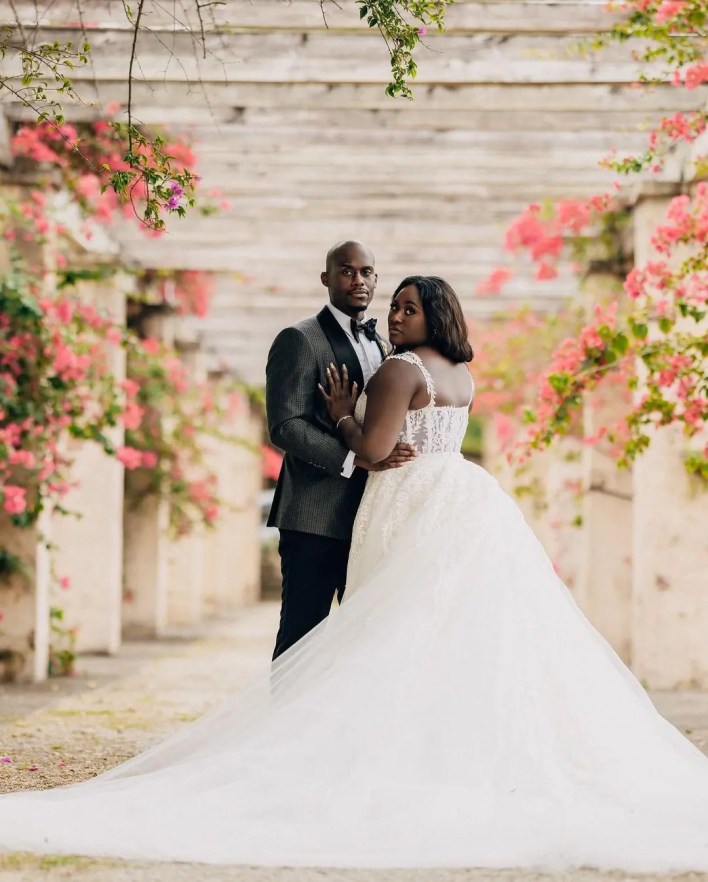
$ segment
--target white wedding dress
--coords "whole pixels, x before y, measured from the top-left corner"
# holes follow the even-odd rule
[[[0,798],[0,847],[6,849],[236,864],[359,867],[601,867],[635,871],[708,870],[708,760],[656,712],[639,684],[582,615],[514,503],[485,470],[464,460],[458,451],[467,425],[467,408],[436,407],[432,382],[415,354],[400,355],[423,369],[432,400],[424,409],[409,412],[401,439],[416,445],[421,455],[403,468],[371,474],[356,522],[346,600],[332,616],[277,661],[272,674],[150,751],[87,783],[54,791],[16,794]],[[362,395],[356,413],[361,419],[366,398]]]

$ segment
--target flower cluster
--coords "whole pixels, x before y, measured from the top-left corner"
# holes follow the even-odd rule
[[[72,193],[84,214],[87,232],[94,223],[106,224],[120,211],[127,216],[135,216],[146,229],[157,234],[165,230],[164,213],[184,216],[187,208],[194,205],[198,177],[195,172],[196,158],[189,146],[182,140],[168,142],[160,135],[149,137],[134,127],[127,127],[108,118],[116,108],[108,106],[106,118],[79,127],[66,123],[58,124],[48,121],[20,126],[12,140],[12,148],[16,157],[23,157],[50,169],[60,170],[63,185]]]
[[[708,375],[705,368],[708,345],[702,330],[708,296],[708,185],[700,183],[692,200],[688,195],[676,197],[669,206],[665,223],[656,228],[653,241],[658,252],[671,255],[676,245],[692,246],[688,256],[675,269],[669,260],[658,259],[631,270],[623,283],[630,309],[618,320],[616,301],[607,309],[596,308],[594,320],[586,325],[577,337],[565,341],[555,352],[541,382],[535,406],[528,411],[527,420],[532,426],[521,445],[523,457],[532,449],[549,445],[555,436],[567,433],[571,417],[586,401],[586,393],[612,381],[635,395],[627,401],[623,424],[600,432],[593,442],[605,436],[614,444],[619,464],[626,465],[650,444],[649,428],[677,423],[688,438],[698,436],[708,416]],[[686,457],[686,469],[708,478],[708,449],[695,450]],[[641,384],[636,369],[641,364]]]
[[[123,394],[113,378],[110,367],[110,348],[122,344],[122,335],[109,316],[103,315],[92,306],[67,296],[43,299],[38,279],[31,278],[17,261],[0,278],[0,493],[3,509],[19,527],[34,522],[48,500],[58,504],[70,489],[69,476],[70,459],[67,454],[65,441],[68,437],[90,439],[100,443],[110,454],[114,451],[107,430],[116,425],[123,409]]]
[[[708,477],[708,450],[694,446],[707,416],[705,359],[708,351],[703,331],[708,287],[708,186],[704,181],[671,201],[665,221],[653,232],[652,243],[658,257],[630,270],[625,267],[620,234],[626,219],[617,193],[601,194],[589,200],[530,205],[508,228],[505,245],[511,253],[523,253],[532,261],[538,281],[555,277],[561,261],[572,260],[579,267],[588,258],[600,258],[607,271],[625,276],[622,288],[626,297],[618,300],[616,292],[607,291],[607,302],[616,301],[615,310],[599,307],[589,321],[559,343],[541,374],[532,369],[514,406],[504,412],[505,445],[514,446],[517,460],[524,460],[531,450],[548,446],[556,437],[578,429],[581,409],[599,401],[604,393],[624,402],[624,418],[615,426],[604,425],[584,441],[605,444],[623,466],[649,446],[652,427],[675,424],[694,442],[686,461],[687,470]],[[708,8],[702,0],[631,0],[607,6],[628,15],[589,44],[595,50],[614,40],[637,43],[636,59],[653,63],[663,60],[668,70],[660,80],[691,91],[708,80],[706,31]],[[604,166],[626,174],[659,169],[675,144],[695,143],[705,133],[708,117],[698,98],[696,111],[665,116],[648,135],[647,150],[638,156],[613,154],[602,162]],[[479,286],[480,294],[497,294],[512,272],[501,266]],[[528,399],[530,388],[534,390],[534,402],[524,410],[527,433],[519,440],[518,400]],[[706,157],[697,155],[693,167],[698,176],[706,166]]]
[[[233,427],[234,417],[245,404],[240,392],[224,384],[198,384],[191,380],[184,365],[175,352],[156,340],[132,338],[128,344],[128,380],[121,385],[127,397],[127,412],[125,444],[117,453],[126,469],[148,469],[150,489],[169,501],[171,529],[175,535],[185,535],[198,523],[212,526],[219,515],[218,477],[209,464],[206,438],[213,437],[239,442]]]

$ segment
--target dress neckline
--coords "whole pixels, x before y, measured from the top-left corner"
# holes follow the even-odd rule
[[[430,397],[430,401],[422,407],[418,408],[409,408],[407,412],[414,413],[432,409],[464,410],[468,412],[474,398],[475,388],[474,380],[470,374],[471,391],[469,401],[464,405],[437,405],[435,386],[432,376],[419,355],[411,349],[401,353],[394,353],[388,357],[404,361],[415,364],[419,368],[422,373],[426,383],[426,389]]]

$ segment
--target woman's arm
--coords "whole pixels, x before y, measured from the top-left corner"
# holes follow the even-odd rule
[[[343,441],[361,460],[374,464],[386,459],[396,445],[410,402],[423,383],[421,373],[415,366],[398,359],[384,362],[367,386],[367,404],[364,425],[360,428],[352,417],[357,396],[356,383],[350,391],[348,374],[344,365],[341,376],[333,364],[328,370],[329,393],[320,387],[331,417],[338,425],[338,430]]]

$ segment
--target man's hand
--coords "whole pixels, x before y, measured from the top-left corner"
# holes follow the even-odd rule
[[[386,459],[374,464],[369,463],[362,460],[357,456],[354,461],[355,465],[369,471],[383,471],[388,469],[401,467],[416,458],[417,452],[413,446],[406,443],[398,443]]]

